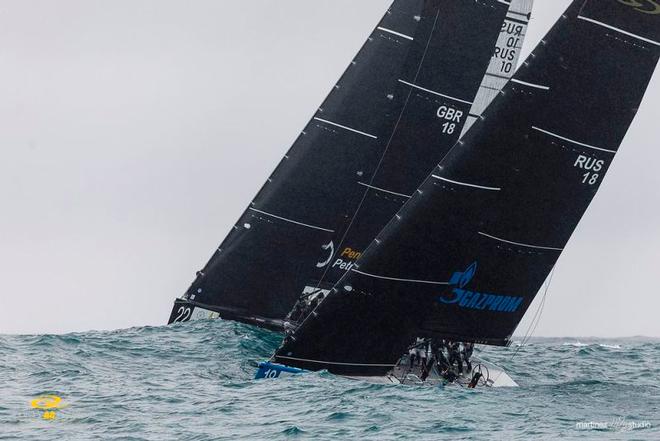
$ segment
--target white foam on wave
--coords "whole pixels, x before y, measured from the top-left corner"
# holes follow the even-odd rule
[[[583,343],[579,341],[574,341],[576,342],[565,342],[561,345],[564,346],[570,346],[577,347],[582,348],[580,347],[597,346],[609,349],[621,349],[621,346],[617,344],[592,343]]]
[[[589,346],[589,344],[582,343],[578,341],[576,342],[565,342],[561,345],[564,346],[583,347]]]

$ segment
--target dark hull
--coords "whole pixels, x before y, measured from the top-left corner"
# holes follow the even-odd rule
[[[245,311],[229,308],[223,308],[216,306],[193,302],[183,299],[176,299],[174,303],[172,311],[168,320],[168,324],[191,321],[196,319],[195,309],[202,309],[207,311],[216,313],[220,319],[235,321],[278,332],[284,332],[284,320],[256,316],[247,314]]]

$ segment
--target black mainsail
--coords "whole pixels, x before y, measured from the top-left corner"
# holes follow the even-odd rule
[[[286,338],[274,357],[274,362],[310,370],[327,369],[336,374],[365,376],[382,375],[390,370],[417,336],[506,346],[515,329],[559,257],[600,186],[636,114],[660,57],[660,15],[651,13],[638,2],[615,0],[575,0],[477,123],[437,167],[411,199],[378,236],[355,265],[297,330]]]
[[[325,101],[235,226],[194,281],[184,296],[175,303],[169,322],[188,320],[194,313],[194,308],[215,311],[221,317],[278,329],[300,296],[325,293],[323,281],[332,267],[342,271],[335,281],[347,271],[362,250],[409,198],[431,169],[447,152],[457,140],[490,60],[495,42],[508,9],[508,2],[493,0],[396,0]],[[347,243],[342,239],[350,228],[355,242]],[[369,214],[366,221],[354,222],[358,212]],[[432,144],[420,141],[433,138]]]

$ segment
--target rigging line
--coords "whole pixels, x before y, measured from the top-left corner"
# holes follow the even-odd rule
[[[390,137],[368,184],[373,185],[377,174],[380,169],[386,155],[397,131],[400,123],[406,110],[413,92],[411,88],[409,92]],[[440,12],[438,7],[432,29],[430,33],[413,81],[417,81],[430,46],[434,34],[437,28]],[[340,240],[337,247],[337,253],[339,252],[361,209],[369,193],[369,188],[363,192],[362,198]],[[298,329],[312,316],[323,302],[323,299],[303,320]],[[329,264],[325,269],[316,287],[319,288],[324,281],[330,268]],[[338,280],[338,284],[346,275],[348,272]],[[370,244],[365,252],[372,246]],[[326,298],[333,292],[331,291]]]
[[[393,130],[390,136],[377,165],[368,185],[373,185],[373,184],[396,133],[410,100],[412,94],[412,90],[410,90],[398,118]],[[337,253],[341,249],[347,236],[353,225],[369,193],[367,188],[363,193],[362,198],[340,240],[337,247]],[[420,73],[437,26],[438,18],[439,20],[440,9],[438,9],[436,15],[433,27],[428,39],[425,50],[419,63],[417,71],[415,75],[415,81],[416,81]],[[323,283],[330,268],[326,267],[317,285],[317,289]]]
[[[545,288],[543,296],[540,304],[535,313],[524,337],[520,344],[511,356],[509,362],[513,361],[513,360],[521,349],[530,341],[540,321],[544,308],[549,289],[551,285],[555,270],[556,266],[553,266],[549,277],[545,284]],[[503,369],[494,380],[496,382],[502,374]]]
[[[545,288],[543,296],[540,304],[531,321],[526,333],[521,342],[521,344],[516,350],[510,359],[512,360],[523,346],[525,346],[531,339],[540,321],[544,308],[548,292],[552,282],[554,276],[555,270],[554,266],[549,277],[545,284]]]
[[[543,296],[538,317],[528,337],[524,343],[524,345],[525,345],[530,342],[537,328],[541,318],[546,302],[546,298],[547,290],[549,287],[550,283],[548,283],[548,287],[546,289],[546,293],[544,293],[544,298]]]

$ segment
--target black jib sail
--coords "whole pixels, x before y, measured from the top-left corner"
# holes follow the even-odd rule
[[[395,364],[416,336],[505,346],[538,291],[545,281],[601,184],[638,109],[660,56],[660,15],[649,14],[639,3],[615,0],[576,0],[534,51],[484,115],[432,173],[406,205],[370,245],[358,262],[293,334],[288,335],[273,361],[310,370],[327,369],[336,374],[368,376],[385,374]]]
[[[169,322],[184,321],[196,315],[194,309],[213,311],[222,317],[280,329],[285,318],[301,295],[308,298],[327,292],[321,282],[328,270],[341,258],[348,262],[341,269],[343,274],[361,251],[408,199],[433,167],[457,140],[483,77],[508,8],[508,3],[496,0],[399,0],[394,3],[320,108],[236,225],[173,309]],[[359,223],[364,229],[357,232],[360,242],[339,246],[359,210],[368,211],[370,221]]]

